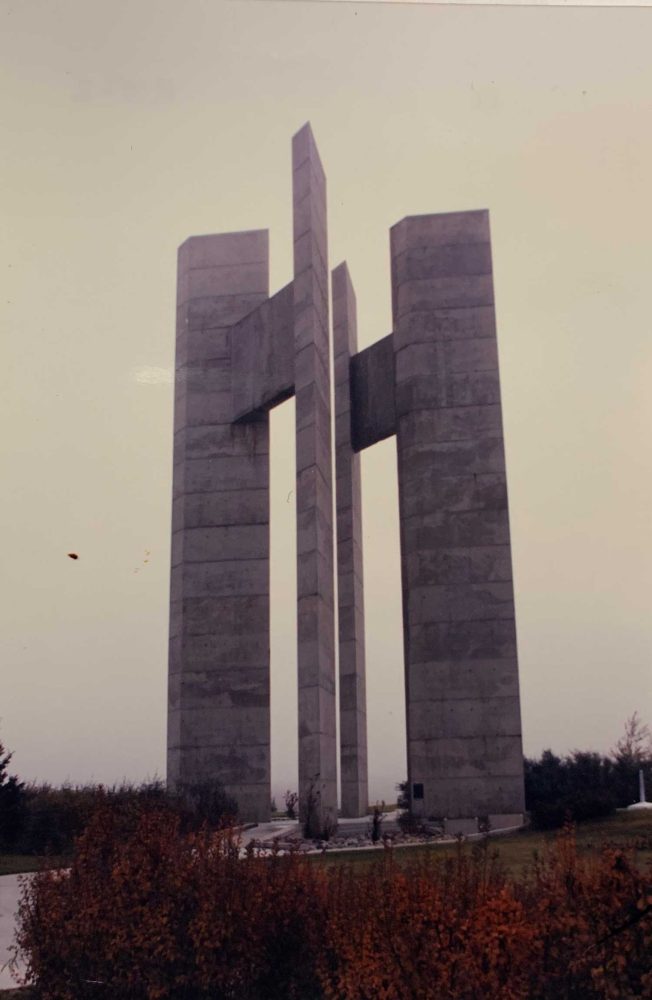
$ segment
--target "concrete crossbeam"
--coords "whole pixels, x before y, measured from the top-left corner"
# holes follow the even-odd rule
[[[350,365],[351,397],[351,422],[352,445],[355,451],[360,451],[396,433],[396,421],[394,359],[393,335],[391,333],[364,350],[352,356]]]
[[[258,410],[265,410],[294,395],[294,289],[290,283],[235,325],[231,339],[233,420],[250,419]]]

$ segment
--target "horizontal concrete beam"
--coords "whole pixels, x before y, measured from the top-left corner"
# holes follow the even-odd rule
[[[351,415],[351,435],[353,450],[358,452],[396,433],[395,387],[393,333],[351,357],[350,368]]]
[[[294,357],[295,353],[294,334],[294,291],[292,281],[275,295],[260,305],[232,328],[231,335],[232,419],[236,421],[249,419],[259,411],[268,409],[294,394]]]

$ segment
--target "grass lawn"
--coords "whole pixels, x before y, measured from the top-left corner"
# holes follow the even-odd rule
[[[635,847],[637,863],[644,868],[652,859],[652,809],[648,811],[621,812],[602,820],[588,821],[578,825],[576,829],[577,846],[580,854],[594,854],[607,845]],[[543,832],[526,830],[510,835],[490,838],[490,846],[510,874],[518,876],[530,865],[536,853],[540,853],[558,835],[558,831]],[[383,855],[381,850],[364,851],[351,851],[309,856],[316,862],[327,866],[346,863],[355,866],[377,864]],[[395,858],[399,863],[408,864],[426,854],[433,854],[437,857],[453,857],[458,849],[457,845],[440,845],[435,844],[416,847],[395,847]],[[463,850],[471,851],[475,842],[463,844]]]
[[[620,812],[605,819],[580,823],[575,830],[579,854],[597,853],[605,845],[635,847],[638,866],[645,867],[652,859],[652,809],[648,811]],[[511,874],[518,876],[530,865],[536,853],[540,853],[558,835],[558,831],[543,832],[526,830],[510,835],[490,838],[491,850],[497,853],[502,863]],[[340,864],[360,866],[378,863],[382,856],[382,850],[366,850],[342,851],[308,856],[315,863],[328,866]],[[440,845],[435,843],[421,846],[395,847],[394,852],[399,863],[407,864],[425,854],[433,853],[438,857],[453,857],[458,849],[454,844]],[[0,875],[39,871],[45,859],[27,855],[0,855]],[[48,858],[48,867],[64,867],[70,863],[70,858]],[[463,844],[463,850],[471,851],[475,842]]]

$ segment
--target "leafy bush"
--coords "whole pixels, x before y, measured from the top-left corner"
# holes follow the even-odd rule
[[[652,882],[624,851],[606,850],[599,859],[579,860],[571,829],[519,881],[508,881],[486,841],[445,861],[433,853],[405,869],[398,867],[390,849],[376,866],[324,868],[294,854],[266,859],[241,851],[229,832],[181,834],[178,820],[159,810],[144,812],[128,837],[122,809],[106,805],[93,818],[80,840],[69,872],[43,872],[23,885],[17,941],[27,962],[27,980],[38,985],[41,1000],[89,1000],[96,997],[119,997],[123,1000],[331,1000],[410,1000],[415,997],[461,1000],[490,997],[494,1000],[619,1000],[624,997],[652,998]]]
[[[28,979],[38,983],[42,1000],[83,1000],[97,996],[128,998],[201,997],[243,998],[265,996],[309,997],[311,988],[302,972],[307,967],[312,974],[314,960],[306,949],[303,930],[319,900],[311,884],[311,870],[275,859],[262,865],[252,852],[240,859],[238,846],[229,831],[181,833],[179,817],[160,809],[143,811],[132,830],[132,812],[123,804],[106,804],[95,814],[79,841],[70,872],[43,872],[24,885],[19,917],[18,941],[28,960]]]

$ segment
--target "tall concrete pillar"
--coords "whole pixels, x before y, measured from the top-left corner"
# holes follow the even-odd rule
[[[449,830],[472,830],[487,816],[493,827],[515,823],[523,810],[522,746],[511,559],[488,215],[487,211],[408,217],[391,229],[397,437],[406,683],[408,767],[412,808],[416,814],[447,819]]]
[[[337,823],[336,728],[335,707],[334,614],[330,377],[326,203],[326,181],[310,126],[306,124],[292,139],[293,186],[294,298],[296,429],[298,604],[299,789],[301,818],[317,833]]]
[[[268,298],[268,235],[266,230],[189,238],[179,249],[176,362],[172,561],[169,669],[168,778],[171,787],[218,778],[238,801],[242,819],[261,821],[269,817],[270,801],[268,420],[264,412],[245,424],[233,424],[231,350],[232,326]]]
[[[332,273],[332,297],[333,319],[335,423],[338,603],[341,812],[345,818],[366,815],[369,805],[368,786],[363,570],[362,550],[360,459],[352,446],[350,367],[351,357],[357,353],[357,328],[355,295],[346,263],[341,263]]]

